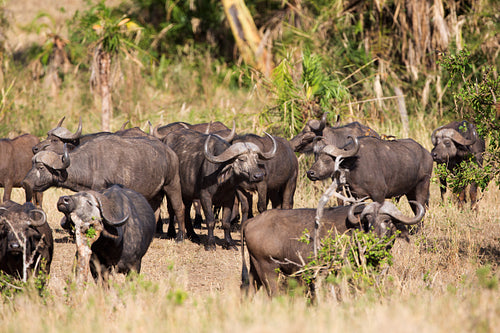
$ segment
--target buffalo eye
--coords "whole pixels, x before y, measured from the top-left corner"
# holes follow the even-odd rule
[[[444,145],[449,148],[450,146],[451,148],[451,142],[449,140],[445,140],[447,141],[444,141]]]

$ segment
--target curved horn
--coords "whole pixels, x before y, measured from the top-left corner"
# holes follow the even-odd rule
[[[459,132],[454,129],[450,128],[446,128],[440,127],[434,131],[433,132],[431,136],[431,140],[434,146],[436,146],[438,142],[437,141],[437,137],[438,133],[441,137],[447,137],[451,139],[455,142],[461,145],[466,146],[473,145],[476,141],[478,136],[476,131],[475,129],[471,129],[473,137],[471,140],[467,139]]]
[[[69,165],[69,155],[65,149],[65,155],[62,156],[54,152],[50,151],[42,151],[36,154],[34,158],[36,162],[40,162],[52,168],[57,170],[61,170],[66,169]]]
[[[261,152],[259,148],[259,155],[262,159],[267,160],[271,159],[275,156],[277,149],[277,145],[276,141],[273,136],[266,132],[263,132],[272,140],[273,144],[273,148],[268,152]]]
[[[65,116],[63,116],[59,122],[56,127],[61,127],[64,120],[65,120]]]
[[[227,136],[223,136],[219,134],[217,135],[220,137],[224,140],[230,143],[231,143],[234,138],[236,134],[236,124],[234,119],[233,121],[233,125],[231,131]]]
[[[74,140],[78,139],[81,135],[82,129],[82,120],[80,116],[80,118],[78,128],[76,132],[74,133],[71,132],[67,129],[63,127],[58,126],[52,130],[48,131],[48,135],[53,135],[61,139],[66,140]]]
[[[153,135],[153,126],[152,124],[148,119],[147,124],[149,128],[149,130],[148,134]]]
[[[205,131],[206,136],[207,135],[210,134],[210,128],[212,124],[212,121],[210,121],[207,125],[207,127]]]
[[[35,227],[39,227],[46,223],[47,218],[46,214],[43,210],[39,209],[34,209],[29,212],[30,221],[28,223],[29,225]]]
[[[121,131],[125,130],[125,128],[130,121],[128,119],[127,121],[123,123],[119,131]]]
[[[208,150],[208,145],[209,141],[212,136],[217,136],[219,135],[209,134],[205,142],[204,149],[205,158],[209,161],[213,163],[223,163],[251,149],[257,152],[259,149],[255,144],[248,142],[239,142],[228,147],[224,152],[217,156],[212,155]]]
[[[392,202],[386,201],[379,210],[379,214],[384,213],[392,217],[402,223],[408,225],[412,225],[420,222],[425,214],[425,209],[423,205],[416,201],[408,201],[417,206],[417,212],[415,217],[408,217],[403,214]]]
[[[321,151],[333,157],[335,157],[339,156],[343,158],[351,157],[352,156],[356,155],[359,150],[360,145],[358,140],[356,137],[348,136],[349,139],[350,137],[353,141],[354,146],[352,149],[348,150],[341,149],[329,144],[324,147]]]
[[[160,127],[160,124],[159,124],[155,126],[150,134],[151,134],[155,137],[159,139],[161,139],[162,138],[158,132],[158,128]],[[150,130],[151,132],[151,129]]]
[[[365,207],[361,213],[361,219],[364,219],[365,216],[369,214],[376,214],[379,209],[379,208],[381,205],[381,204],[377,202],[373,202],[365,206]]]
[[[70,163],[70,158],[67,147],[67,143],[65,143],[64,146],[63,151],[63,155],[61,159],[62,163],[62,165],[61,169],[65,169],[69,167]]]
[[[113,205],[109,199],[101,193],[95,192],[94,195],[99,204],[103,220],[107,225],[115,227],[119,227],[125,224],[130,216],[129,213],[124,214],[124,216],[119,216],[116,208],[113,210]]]
[[[362,201],[351,206],[348,212],[347,219],[353,224],[357,224],[361,221],[360,220],[359,218],[355,216],[354,212],[357,207],[364,204]]]

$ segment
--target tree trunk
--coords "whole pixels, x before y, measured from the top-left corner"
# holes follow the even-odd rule
[[[270,51],[270,43],[267,33],[262,39],[251,15],[243,0],[222,0],[222,2],[226,16],[229,22],[240,53],[245,63],[256,68],[260,71],[267,77],[269,77],[274,66],[272,60],[272,55]]]
[[[111,83],[110,77],[111,75],[111,54],[101,49],[100,49],[97,57],[98,75],[97,82],[98,80],[99,85],[101,100],[101,108],[102,116],[101,114],[102,130],[105,131],[110,131],[110,123],[112,115]]]

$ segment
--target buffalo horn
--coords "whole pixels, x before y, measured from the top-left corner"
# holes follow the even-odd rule
[[[103,220],[107,225],[115,227],[119,227],[125,224],[129,218],[129,214],[127,213],[122,216],[118,216],[116,209],[113,209],[113,205],[107,197],[97,192],[92,192],[99,204]]]
[[[217,134],[218,136],[227,142],[231,143],[236,134],[236,124],[234,119],[233,121],[233,125],[231,131],[227,136],[223,136],[219,134]]]
[[[53,129],[48,132],[49,135],[53,135],[61,139],[66,140],[73,140],[77,139],[81,136],[82,128],[82,120],[80,116],[80,118],[78,128],[76,132],[72,133],[67,129],[58,125],[57,127]],[[60,125],[62,122],[63,118],[60,122]]]
[[[46,213],[42,210],[38,209],[34,209],[29,212],[30,222],[29,220],[29,225],[35,227],[39,227],[43,225],[46,221],[47,217],[46,218]]]
[[[477,139],[477,132],[474,130],[472,130],[473,136],[473,138],[469,140],[469,139],[464,138],[458,131],[454,130],[456,129],[439,127],[438,129],[434,130],[431,136],[431,140],[433,145],[435,146],[439,143],[437,141],[437,137],[438,133],[441,137],[447,137],[451,139],[455,142],[461,145],[466,146],[471,145],[475,143]]]
[[[61,127],[64,120],[65,120],[65,116],[63,116],[59,122],[56,127]]]
[[[125,129],[127,125],[127,123],[128,125],[130,121],[128,119],[127,121],[123,123],[119,131],[121,131],[125,130]]]
[[[66,169],[69,164],[69,155],[63,162],[63,158],[58,154],[54,152],[50,151],[41,151],[35,155],[35,162],[40,162],[54,169],[59,170]],[[67,151],[65,153],[67,156]]]
[[[211,138],[213,134],[209,134],[205,142],[204,149],[204,153],[207,160],[213,163],[223,163],[233,158],[250,150],[256,152],[260,152],[259,147],[254,144],[250,142],[240,142],[233,144],[229,147],[222,153],[216,156],[212,155],[208,150],[208,145]]]
[[[425,213],[425,209],[423,205],[416,201],[408,201],[417,206],[417,212],[414,218],[408,217],[402,214],[398,209],[392,202],[386,201],[382,206],[379,211],[380,214],[384,213],[392,217],[402,223],[408,225],[412,225],[420,222],[423,217]]]
[[[333,157],[335,157],[339,156],[343,158],[350,157],[356,155],[359,150],[359,142],[357,138],[355,137],[349,136],[347,137],[353,139],[354,146],[352,149],[348,150],[341,149],[336,147],[336,146],[329,144],[325,146],[321,151]]]
[[[266,132],[263,132],[272,140],[273,144],[273,148],[268,152],[262,152],[261,153],[260,148],[258,153],[261,158],[265,160],[267,160],[271,159],[275,156],[277,148],[277,144],[276,141],[273,136]]]
[[[356,217],[354,213],[356,208],[365,203],[361,202],[358,202],[350,207],[349,211],[347,216],[349,221],[353,224],[358,224],[360,221],[360,219]]]

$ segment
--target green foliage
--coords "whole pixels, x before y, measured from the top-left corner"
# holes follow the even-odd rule
[[[455,167],[452,172],[448,170],[446,164],[437,164],[434,170],[434,174],[441,179],[445,179],[447,184],[453,193],[458,194],[467,186],[475,182],[481,190],[485,190],[490,182],[490,177],[493,172],[491,164],[484,167],[479,166],[472,157],[468,160],[465,160]],[[438,179],[433,179],[434,182],[438,183]],[[440,184],[444,188],[447,186]]]
[[[22,293],[26,293],[28,294],[35,290],[40,297],[45,298],[50,295],[48,290],[46,287],[48,283],[49,276],[42,271],[44,270],[39,270],[35,276],[29,278],[27,282],[23,282],[22,280],[10,275],[6,274],[0,270],[0,296],[2,300],[10,300],[18,294]],[[46,262],[42,262],[41,265],[44,266]]]
[[[320,249],[318,251],[317,257],[311,256],[308,263],[296,274],[308,283],[312,283],[320,276],[325,278],[326,283],[336,285],[343,281],[347,280],[352,288],[356,290],[369,288],[377,284],[378,279],[383,269],[392,265],[392,260],[391,247],[394,242],[396,235],[388,237],[380,238],[372,232],[368,233],[354,229],[351,234],[335,234],[331,232],[325,237],[321,241]],[[307,243],[310,241],[306,230],[303,237],[300,240]]]
[[[349,93],[336,76],[329,71],[326,63],[323,58],[306,50],[303,54],[299,64],[293,63],[290,56],[282,60],[274,69],[269,87],[274,97],[274,105],[261,115],[263,120],[272,121],[278,119],[275,124],[276,131],[286,137],[290,137],[299,132],[308,119],[321,117],[323,112],[334,111],[335,103],[339,103],[347,99]]]
[[[500,170],[499,166],[500,158],[500,102],[496,100],[500,94],[500,78],[495,67],[478,63],[468,50],[464,49],[454,54],[444,55],[440,63],[443,69],[449,73],[450,77],[448,85],[452,90],[455,101],[455,112],[462,114],[467,119],[475,124],[479,135],[487,139],[487,152],[484,157],[484,170],[470,163],[461,165],[459,174],[455,176],[446,174],[443,169],[439,171],[445,176],[451,177],[452,184],[462,186],[473,181],[477,182],[484,189],[491,179],[495,179],[499,185]]]
[[[477,269],[476,274],[478,281],[480,286],[486,289],[496,290],[498,289],[498,285],[499,283],[498,278],[494,273],[491,266],[490,265],[486,265]]]

